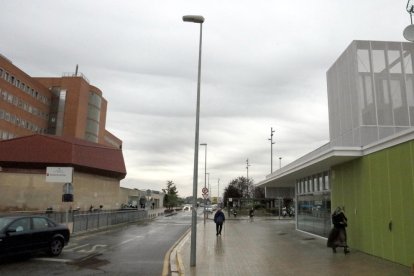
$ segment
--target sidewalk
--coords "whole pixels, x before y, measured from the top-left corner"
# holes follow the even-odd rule
[[[294,221],[269,219],[255,217],[255,222],[250,222],[246,217],[235,220],[226,220],[221,236],[216,236],[214,222],[209,218],[205,224],[200,219],[197,226],[196,261],[196,267],[190,267],[190,252],[191,232],[179,243],[176,250],[179,263],[181,263],[181,275],[278,275],[384,275],[395,276],[402,275],[407,276],[411,275],[411,269],[352,249],[350,254],[346,255],[338,248],[338,253],[333,254],[331,249],[326,247],[326,240],[321,238],[306,234],[295,230]]]

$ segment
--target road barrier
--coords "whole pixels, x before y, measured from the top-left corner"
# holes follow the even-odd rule
[[[148,218],[148,212],[145,210],[120,210],[122,211],[110,212],[93,212],[73,215],[73,225],[72,232],[75,233],[87,231],[96,230],[119,224],[128,223],[134,222],[146,219]]]

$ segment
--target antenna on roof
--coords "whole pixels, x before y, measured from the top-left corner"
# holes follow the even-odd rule
[[[78,70],[78,64],[76,65],[75,76],[77,76]]]
[[[413,24],[412,14],[414,11],[414,1],[410,0],[408,0],[406,8],[407,12],[410,14],[411,24]]]
[[[409,41],[414,42],[414,29],[413,20],[412,16],[414,12],[414,0],[408,0],[406,8],[407,11],[410,15],[411,24],[404,29],[403,34],[404,38]]]

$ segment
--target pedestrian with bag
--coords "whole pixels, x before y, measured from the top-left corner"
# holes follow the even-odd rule
[[[218,208],[214,216],[214,221],[216,224],[216,236],[222,235],[221,234],[221,233],[224,221],[225,221],[225,216],[221,209],[222,208]]]
[[[334,254],[335,252],[336,254],[336,248],[339,247],[344,247],[344,254],[346,254],[350,253],[350,252],[347,245],[347,236],[346,232],[347,222],[347,218],[344,213],[342,208],[341,207],[337,207],[335,211],[332,215],[332,222],[334,226],[330,233],[328,237],[327,246],[332,248]]]

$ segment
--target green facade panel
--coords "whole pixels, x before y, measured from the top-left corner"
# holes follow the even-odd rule
[[[390,202],[392,203],[390,207],[390,226],[392,234],[392,248],[397,250],[393,250],[393,259],[403,259],[407,251],[404,241],[407,238],[404,231],[406,222],[404,220],[404,199],[403,195],[404,191],[404,183],[411,183],[412,176],[410,170],[409,163],[410,165],[410,155],[409,144],[405,144],[409,146],[407,151],[407,146],[403,147],[394,147],[389,150],[389,172],[390,176],[389,180],[390,186]]]
[[[337,206],[344,206],[349,221],[348,232],[348,242],[350,246],[367,253],[409,266],[414,263],[414,154],[414,142],[407,142],[363,157],[356,160],[333,167],[331,183],[332,193],[332,210]]]

